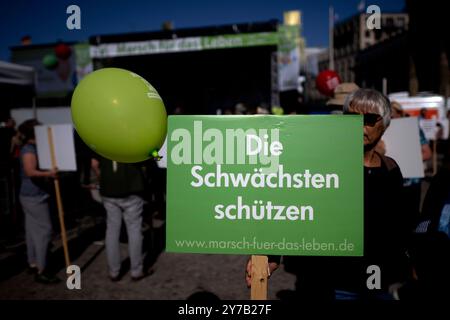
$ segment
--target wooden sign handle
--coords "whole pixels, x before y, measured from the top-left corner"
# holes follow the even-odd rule
[[[253,255],[251,258],[252,267],[251,278],[251,300],[267,300],[269,270],[268,269],[268,256],[263,256]]]
[[[69,255],[67,242],[67,238],[64,220],[64,213],[61,196],[60,189],[59,180],[56,176],[54,180],[55,191],[57,203],[58,213],[61,231],[61,235],[62,241],[65,260],[66,266],[67,267],[71,265]],[[53,137],[52,128],[47,126],[48,139],[50,150],[51,159],[52,167],[55,170],[57,167],[57,165]]]

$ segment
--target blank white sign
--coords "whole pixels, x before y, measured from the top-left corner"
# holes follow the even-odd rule
[[[53,140],[56,162],[56,166],[59,171],[77,171],[73,133],[73,126],[69,124],[63,124],[61,125],[46,125],[36,126],[35,129],[36,142],[39,164],[39,168],[43,170],[48,170],[52,168],[50,148],[48,137],[48,127],[52,127]]]
[[[392,119],[390,125],[383,136],[383,140],[386,146],[386,155],[394,159],[398,164],[404,178],[419,178],[424,177],[424,167],[422,157],[420,139],[418,118],[414,117],[408,117],[406,118]]]

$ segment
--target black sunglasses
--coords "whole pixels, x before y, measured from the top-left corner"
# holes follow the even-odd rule
[[[362,113],[364,114],[353,112],[344,112],[344,114],[349,115],[362,115],[363,117],[363,121],[365,126],[370,126],[372,127],[383,118],[381,115],[372,113]]]

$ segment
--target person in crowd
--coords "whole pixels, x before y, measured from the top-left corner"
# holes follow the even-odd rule
[[[423,120],[428,119],[427,114],[427,109],[425,108],[421,108],[419,112],[419,120]]]
[[[19,127],[19,131],[23,141],[23,145],[20,151],[20,175],[21,179],[20,194],[20,201],[25,217],[25,227],[29,272],[35,274],[35,281],[47,284],[59,282],[57,278],[48,271],[47,262],[48,249],[52,235],[52,227],[49,208],[49,194],[42,186],[46,185],[45,179],[57,177],[57,170],[46,171],[38,170],[36,143],[34,131],[34,127],[40,123],[37,120],[31,119],[22,123]]]
[[[227,108],[224,109],[223,114],[226,115],[233,115],[233,113],[232,109],[227,107]]]
[[[407,213],[409,211],[410,221],[410,225],[412,229],[414,226],[414,222],[418,219],[420,208],[421,192],[422,178],[404,178],[404,188],[405,198],[409,200],[406,204]],[[431,159],[432,155],[432,151],[423,131],[419,126],[420,143],[421,147],[422,161],[427,161]],[[393,101],[391,102],[392,114],[391,118],[394,119],[405,117],[405,113],[400,103]]]
[[[270,114],[269,110],[267,105],[261,104],[256,107],[256,114]]]
[[[142,165],[138,164],[134,164],[120,163],[100,157],[97,159],[92,159],[92,166],[100,182],[100,192],[107,215],[106,238],[105,236],[107,258],[110,278],[113,282],[119,281],[121,277],[120,232],[121,232],[122,218],[125,222],[128,236],[128,248],[131,265],[131,277],[133,281],[138,281],[146,276],[143,265],[143,237],[142,233],[143,211],[144,202],[143,197],[145,182]]]
[[[247,114],[248,109],[246,105],[243,103],[240,102],[236,104],[234,108],[234,114],[239,115],[243,115]]]
[[[391,108],[389,99],[377,91],[369,89],[358,89],[347,96],[343,108],[344,114],[359,114],[363,116],[364,164],[364,257],[298,257],[295,267],[297,275],[297,293],[301,299],[393,299],[391,291],[408,277],[410,270],[406,254],[407,240],[409,229],[406,223],[403,197],[403,180],[401,172],[396,162],[392,159],[376,152],[375,147],[389,125],[391,117]],[[372,290],[367,286],[368,272],[368,266],[377,265],[381,271],[381,288]],[[271,273],[277,269],[280,262],[280,257],[270,256],[268,269]],[[246,285],[251,286],[251,260],[246,265]]]

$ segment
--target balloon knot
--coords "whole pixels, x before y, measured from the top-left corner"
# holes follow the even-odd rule
[[[151,154],[154,159],[158,161],[162,159],[162,156],[159,155],[157,150],[154,150]]]

